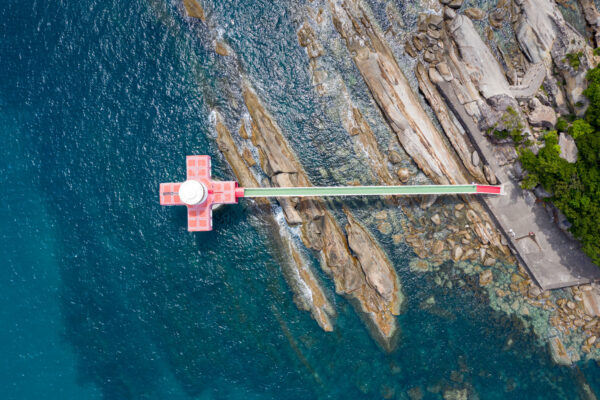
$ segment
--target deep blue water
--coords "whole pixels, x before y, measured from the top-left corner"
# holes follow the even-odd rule
[[[407,263],[411,255],[406,247],[388,249],[403,282],[409,305],[399,320],[403,330],[399,348],[391,354],[381,352],[348,302],[333,295],[332,283],[321,274],[339,314],[333,334],[321,331],[307,313],[296,309],[265,231],[253,220],[251,208],[243,205],[215,213],[215,232],[201,235],[187,233],[184,209],[162,209],[157,201],[158,182],[182,179],[185,154],[212,154],[215,177],[232,178],[211,137],[210,112],[218,108],[233,129],[244,114],[239,88],[242,76],[251,82],[305,162],[314,182],[328,182],[316,170],[346,162],[359,172],[360,165],[334,149],[350,142],[340,126],[326,117],[327,103],[317,98],[310,84],[304,52],[298,45],[295,32],[302,20],[293,2],[243,1],[205,2],[213,29],[184,17],[178,0],[3,1],[0,10],[0,183],[4,189],[0,211],[1,286],[0,381],[3,399],[250,398],[378,398],[387,393],[405,399],[407,390],[419,385],[427,398],[442,398],[425,388],[470,386],[483,399],[517,398],[522,399],[579,398],[577,376],[584,376],[597,392],[600,388],[600,373],[596,363],[583,363],[577,368],[554,367],[547,352],[518,323],[492,311],[474,284],[471,290],[443,290],[432,284],[431,277],[410,273]],[[211,46],[214,27],[220,28],[240,61],[215,56]],[[368,107],[370,100],[360,78],[350,88]],[[433,294],[438,307],[425,311],[418,306]]]

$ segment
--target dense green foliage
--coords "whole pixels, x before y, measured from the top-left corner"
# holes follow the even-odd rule
[[[600,68],[594,68],[587,73],[588,86],[583,93],[588,98],[590,103],[584,119],[598,131],[600,131]]]
[[[558,119],[555,127],[558,132],[567,132],[569,127],[569,125],[566,119],[562,117],[559,117]]]
[[[544,138],[545,145],[536,155],[529,149],[520,149],[520,159],[524,168],[529,173],[522,183],[524,188],[532,189],[539,184],[554,195],[550,199],[565,215],[572,225],[570,230],[582,243],[583,249],[597,265],[600,265],[600,71],[597,67],[588,73],[588,87],[584,92],[591,103],[584,118],[573,121],[568,130],[575,140],[578,150],[578,160],[574,163],[570,163],[559,156],[561,150],[558,144],[558,135],[556,131],[548,132]],[[560,127],[557,122],[557,129],[565,132],[567,122],[563,118]]]
[[[587,134],[593,134],[595,130],[589,123],[582,119],[574,121],[572,125],[568,129],[568,133],[575,139],[576,139]]]

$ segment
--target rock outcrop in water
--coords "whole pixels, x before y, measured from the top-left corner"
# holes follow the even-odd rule
[[[339,33],[343,37],[355,63],[375,99],[403,147],[423,172],[439,183],[463,183],[472,181],[456,156],[447,149],[442,136],[435,127],[418,100],[390,50],[376,31],[362,7],[355,0],[330,1],[334,24]]]
[[[352,215],[346,208],[345,211],[348,221],[346,228],[348,239],[348,243],[351,249],[355,254],[359,262],[369,286],[377,291],[379,296],[391,303],[398,292],[398,283],[395,278],[395,273],[390,262],[384,252],[376,245],[368,232]],[[399,313],[399,309],[395,309],[394,313]],[[398,302],[394,303],[399,306]]]
[[[197,18],[203,21],[204,23],[205,19],[205,16],[203,8],[200,4],[199,1],[201,0],[183,0],[183,3],[187,13],[189,17]]]
[[[470,156],[461,160],[432,122],[422,106],[396,61],[390,49],[381,36],[360,4],[354,0],[331,1],[330,6],[335,27],[345,41],[354,62],[364,79],[372,94],[402,146],[421,170],[437,183],[465,183],[474,181],[474,176],[467,172],[472,169],[476,177],[481,178],[481,174],[473,164],[474,159]],[[491,221],[484,221],[487,217],[485,212],[478,202],[465,199],[478,217],[476,223],[475,230],[483,244],[491,243],[507,254],[508,250],[501,244],[499,234],[492,229]],[[457,132],[452,130],[447,133],[458,147],[460,155],[472,154],[465,140],[459,136],[454,136]],[[439,111],[443,111],[440,103]],[[439,17],[437,24],[442,22]]]
[[[312,316],[324,331],[333,331],[332,319],[335,315],[334,309],[314,275],[309,263],[303,257],[295,242],[281,230],[279,225],[271,211],[271,202],[265,198],[256,198],[255,203],[260,212],[260,218],[268,224],[268,228],[271,234],[270,238],[274,243],[274,247],[280,254],[279,260],[285,276],[293,291],[296,304],[301,308],[311,312]],[[217,113],[216,126],[218,147],[231,167],[238,182],[244,187],[259,187],[258,183],[254,175],[240,153],[232,136]]]
[[[352,138],[355,145],[355,153],[364,154],[376,179],[381,183],[392,185],[398,184],[398,179],[389,171],[387,158],[380,150],[375,135],[359,108],[353,102],[343,80],[339,75],[333,76],[325,71],[326,66],[321,63],[321,57],[324,53],[324,49],[311,25],[306,21],[298,31],[298,39],[301,46],[305,48],[309,59],[309,68],[318,94],[322,96],[329,96],[337,99],[339,104],[338,111],[342,125]]]
[[[391,349],[397,330],[397,322],[395,316],[399,313],[403,300],[397,275],[380,248],[365,230],[354,224],[352,239],[354,244],[361,243],[361,255],[357,258],[352,254],[346,237],[338,224],[321,199],[315,198],[303,198],[301,199],[279,199],[289,224],[300,224],[303,240],[306,246],[320,254],[322,268],[334,279],[336,292],[347,296],[363,316],[367,318],[375,336],[386,349]],[[252,140],[259,153],[261,167],[268,177],[271,185],[280,187],[293,186],[312,186],[301,165],[286,142],[278,126],[261,104],[255,93],[246,86],[243,92],[244,101],[253,121]],[[380,292],[383,287],[387,289]]]

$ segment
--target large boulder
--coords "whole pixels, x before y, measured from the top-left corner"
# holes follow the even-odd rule
[[[575,140],[568,134],[561,132],[559,135],[559,141],[558,143],[561,149],[560,157],[564,159],[569,162],[573,163],[577,161],[578,150],[576,144]]]
[[[542,127],[550,129],[556,125],[557,119],[554,109],[548,106],[542,104],[539,99],[533,98],[529,103],[531,111],[528,115],[528,119],[530,124],[537,127]]]
[[[482,10],[478,8],[467,8],[464,12],[464,14],[473,20],[482,20],[485,16],[485,12]]]
[[[392,269],[391,265],[384,252],[377,246],[364,228],[352,216],[348,214],[348,223],[346,226],[346,230],[348,238],[348,245],[356,255],[359,261],[368,284],[384,299],[388,302],[393,301],[394,294],[397,292],[397,284],[395,272]]]
[[[466,65],[467,73],[476,84],[484,98],[488,99],[492,97],[501,95],[512,97],[509,89],[509,85],[504,73],[500,65],[485,43],[480,37],[471,20],[467,17],[463,15],[459,15],[450,23],[449,30],[459,49],[462,58]]]

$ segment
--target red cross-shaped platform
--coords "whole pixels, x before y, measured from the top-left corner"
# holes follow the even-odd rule
[[[213,181],[211,178],[211,156],[201,155],[186,156],[187,181],[175,183],[160,183],[160,204],[166,206],[183,205],[187,206],[188,212],[188,231],[208,231],[212,230],[212,207],[219,204],[236,204],[238,197],[243,197],[244,190],[238,187],[237,181]],[[203,193],[201,200],[195,204],[191,204],[182,200],[183,193],[181,191],[182,185],[186,184],[191,181],[199,182],[202,186],[201,192]]]

